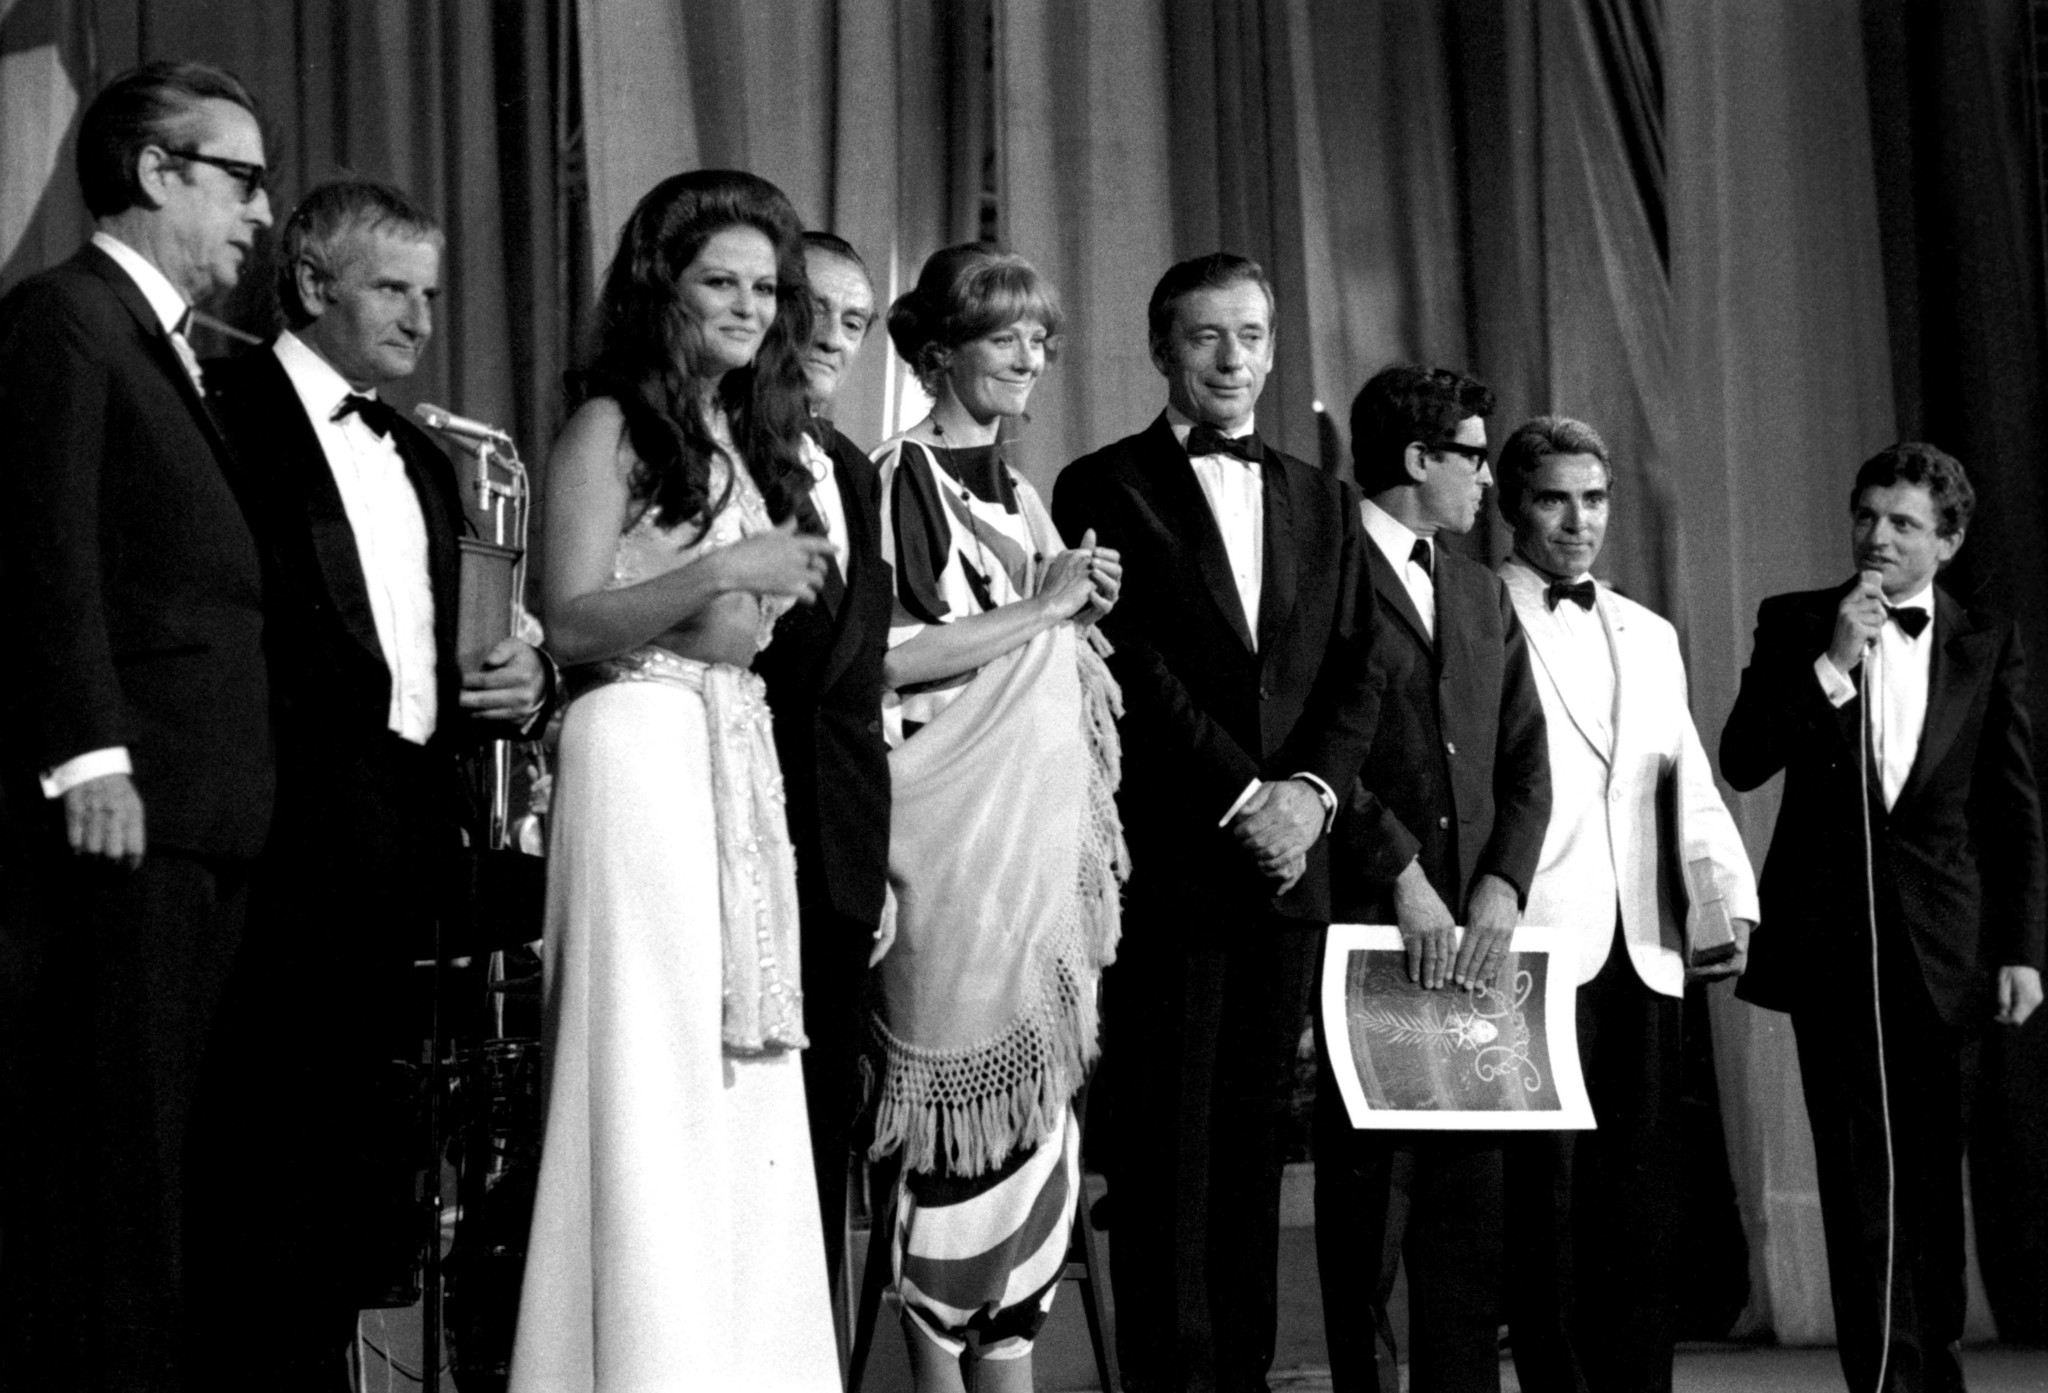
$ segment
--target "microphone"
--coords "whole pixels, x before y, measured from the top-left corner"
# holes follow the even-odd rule
[[[1860,584],[1865,591],[1875,591],[1882,599],[1882,573],[1873,567],[1861,570],[1859,577]],[[1873,635],[1866,640],[1866,652],[1876,648],[1878,638]]]
[[[511,446],[511,438],[506,431],[479,421],[457,415],[440,406],[429,403],[420,403],[414,407],[414,414],[427,428],[467,440]]]

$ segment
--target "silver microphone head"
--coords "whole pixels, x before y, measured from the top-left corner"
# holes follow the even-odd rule
[[[470,441],[484,441],[510,445],[510,436],[506,431],[482,422],[454,414],[444,407],[431,403],[421,402],[414,407],[414,415],[430,429]]]

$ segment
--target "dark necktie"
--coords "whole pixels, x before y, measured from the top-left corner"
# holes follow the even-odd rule
[[[366,426],[374,433],[394,442],[397,437],[396,424],[401,418],[398,412],[380,399],[363,394],[351,393],[345,397],[332,414],[331,419],[339,424],[352,414],[359,415]]]
[[[1547,586],[1545,593],[1548,608],[1554,611],[1561,602],[1567,600],[1577,603],[1583,610],[1591,611],[1595,602],[1595,584],[1592,579],[1588,578],[1575,583],[1556,581]]]
[[[195,386],[203,396],[205,392],[203,372],[189,338],[193,312],[188,306],[167,335],[177,357]]]
[[[1255,434],[1230,439],[1206,424],[1196,424],[1189,432],[1186,443],[1187,452],[1191,458],[1207,455],[1228,455],[1250,463],[1259,463],[1262,458],[1262,451]]]
[[[1409,560],[1433,580],[1433,558],[1431,544],[1425,539],[1417,539],[1412,548]]]
[[[1932,618],[1928,611],[1915,607],[1899,607],[1886,605],[1889,618],[1896,622],[1909,639],[1916,638],[1923,632]]]

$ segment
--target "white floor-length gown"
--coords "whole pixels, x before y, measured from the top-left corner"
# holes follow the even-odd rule
[[[722,1047],[722,910],[712,739],[737,737],[712,729],[707,709],[760,698],[758,678],[643,650],[639,680],[611,680],[576,697],[564,718],[553,808],[545,966],[548,1069],[544,1147],[512,1368],[513,1393],[697,1393],[717,1389],[827,1393],[840,1383],[798,1055],[733,1056]],[[691,527],[663,530],[644,517],[621,540],[614,584],[630,584],[769,526],[765,508],[742,468],[732,501],[701,539]],[[765,704],[745,711],[767,735]],[[726,684],[707,707],[706,681]]]

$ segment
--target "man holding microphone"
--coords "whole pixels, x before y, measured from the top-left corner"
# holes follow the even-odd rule
[[[1965,1312],[1962,1188],[1966,1048],[1986,1017],[2016,1027],[2040,1004],[2047,890],[2021,642],[2010,619],[1963,605],[1934,582],[1963,542],[1975,497],[1960,463],[1928,444],[1900,443],[1863,464],[1850,495],[1855,581],[1826,590],[1775,596],[1760,608],[1753,655],[1720,745],[1723,774],[1742,792],[1785,770],[1784,800],[1761,882],[1761,915],[1738,996],[1793,1018],[1815,1151],[1840,1356],[1851,1388],[1962,1389],[1958,1348]]]

